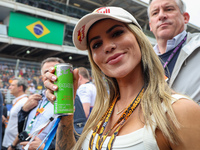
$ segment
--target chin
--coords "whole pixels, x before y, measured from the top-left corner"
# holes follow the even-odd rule
[[[171,31],[167,30],[163,31],[158,34],[160,38],[166,38],[171,39],[171,36],[173,39],[172,33],[171,35]]]

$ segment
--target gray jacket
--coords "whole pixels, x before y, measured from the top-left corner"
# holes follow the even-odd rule
[[[189,96],[197,102],[200,100],[200,33],[192,33],[194,34],[188,33],[187,36],[186,44],[183,46],[181,50],[177,60],[172,73],[169,84],[172,89],[179,93],[184,94]]]

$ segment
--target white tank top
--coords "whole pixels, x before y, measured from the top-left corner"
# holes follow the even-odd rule
[[[157,126],[156,123],[153,127],[153,132],[151,129],[149,125],[146,125],[142,128],[131,133],[125,135],[119,136],[117,136],[115,140],[113,145],[112,150],[152,150],[159,150],[156,140],[154,136],[155,130]],[[93,131],[90,131],[88,135],[86,137],[82,145],[82,150],[88,150],[89,143],[91,135],[92,135]],[[172,104],[176,101],[182,98],[184,98],[188,99],[187,97],[177,94],[175,94],[171,96],[176,99],[172,100],[172,101],[171,105]],[[108,143],[110,139],[110,136],[108,136],[104,142],[102,148],[102,150],[106,150]],[[93,147],[94,150],[95,148],[96,142],[98,134],[95,137]],[[163,105],[162,106],[166,113],[166,108],[163,103]],[[155,123],[155,120],[153,116],[152,117],[152,118]]]

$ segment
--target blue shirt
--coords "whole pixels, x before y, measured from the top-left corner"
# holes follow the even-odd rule
[[[33,126],[30,132],[31,133],[32,133],[41,125],[42,125],[48,121],[50,117],[52,117],[54,114],[54,107],[52,103],[50,101],[44,108],[44,112],[38,115],[33,123]],[[25,130],[27,130],[28,125],[29,125],[34,117],[39,106],[40,106],[40,108],[44,106],[48,101],[46,97],[45,97],[43,93],[42,98],[41,102],[40,100],[38,106],[31,110],[31,112],[29,114],[27,121]],[[39,134],[38,138],[39,137],[42,141],[48,133],[49,133],[53,126],[56,120],[56,118]]]

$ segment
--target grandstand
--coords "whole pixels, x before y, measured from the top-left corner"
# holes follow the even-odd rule
[[[58,57],[62,58],[67,62],[72,63],[74,67],[82,66],[89,69],[90,67],[86,51],[80,51],[75,48],[72,42],[72,32],[75,25],[82,16],[92,11],[97,7],[110,6],[119,6],[127,10],[135,16],[153,46],[155,43],[155,39],[153,35],[149,30],[147,11],[147,4],[139,0],[0,0],[0,65],[1,69],[0,72],[1,80],[4,82],[0,89],[6,88],[10,78],[14,76],[22,76],[28,79],[31,83],[34,78],[38,81],[34,82],[41,86],[40,75],[40,64],[42,60],[48,57]],[[189,23],[187,30],[190,32],[199,32],[200,28]],[[26,71],[24,72],[24,67]]]

